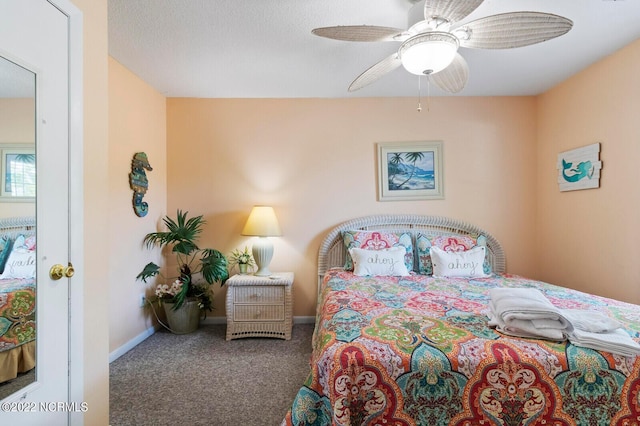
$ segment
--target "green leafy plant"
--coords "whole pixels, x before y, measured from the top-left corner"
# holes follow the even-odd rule
[[[208,248],[200,249],[196,242],[206,222],[201,215],[187,219],[188,212],[178,210],[176,220],[166,216],[163,221],[168,230],[163,232],[155,232],[147,234],[143,241],[147,248],[152,248],[156,246],[170,248],[172,254],[176,256],[178,276],[166,277],[162,274],[160,266],[152,262],[148,263],[136,278],[145,282],[152,277],[159,276],[164,282],[157,285],[155,293],[157,300],[175,303],[173,309],[179,309],[187,299],[197,299],[201,309],[211,311],[213,307],[213,295],[211,289],[212,284],[219,281],[223,286],[229,276],[227,259],[219,250]],[[200,273],[204,282],[195,282],[193,276]]]
[[[230,269],[238,265],[246,265],[249,267],[255,267],[256,265],[252,255],[249,251],[248,247],[245,246],[243,252],[238,249],[234,249],[228,256],[229,266]]]

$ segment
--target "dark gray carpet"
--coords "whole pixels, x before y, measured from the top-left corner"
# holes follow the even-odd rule
[[[280,425],[298,390],[308,376],[313,324],[295,324],[290,341],[264,338],[250,338],[225,341],[225,325],[204,325],[192,334],[176,335],[163,331],[159,331],[110,364],[110,426],[154,425],[168,425],[261,426]]]
[[[0,400],[1,400],[31,384],[35,379],[35,368],[27,372],[18,374],[16,378],[6,382],[0,383]]]

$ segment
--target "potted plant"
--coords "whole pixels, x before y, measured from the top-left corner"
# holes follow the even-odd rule
[[[172,254],[176,256],[177,266],[177,275],[168,277],[164,276],[159,266],[152,262],[148,263],[136,278],[145,282],[152,277],[159,276],[162,282],[157,284],[155,292],[155,300],[164,305],[165,310],[171,331],[177,333],[194,331],[198,324],[201,311],[213,311],[213,298],[211,285],[217,282],[224,284],[229,275],[227,268],[228,262],[224,255],[219,250],[208,248],[200,249],[196,242],[206,222],[201,215],[187,219],[188,212],[178,210],[176,220],[167,216],[163,219],[168,231],[148,233],[143,240],[148,249],[157,246],[164,248],[170,248]],[[181,318],[190,324],[177,325]],[[201,276],[201,279],[194,280],[194,276]]]
[[[229,267],[230,269],[237,265],[240,274],[246,274],[249,267],[255,267],[255,263],[251,253],[249,252],[248,247],[245,246],[244,250],[235,249],[230,253],[229,258]]]

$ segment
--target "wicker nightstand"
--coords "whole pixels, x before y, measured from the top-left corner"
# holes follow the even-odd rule
[[[290,340],[292,327],[292,287],[295,275],[291,272],[279,272],[267,277],[248,275],[234,275],[227,280],[226,309],[227,325],[226,340],[248,337],[272,337]]]

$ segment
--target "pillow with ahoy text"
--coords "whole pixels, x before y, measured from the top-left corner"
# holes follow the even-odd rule
[[[34,278],[36,274],[36,254],[35,250],[29,250],[13,249],[11,252],[6,262],[3,272],[0,276],[0,279],[15,279]]]
[[[350,248],[349,252],[353,260],[354,268],[354,274],[360,276],[405,276],[410,275],[404,262],[406,251],[404,247],[393,247],[393,248],[377,250],[369,250],[357,248]]]
[[[434,275],[431,254],[430,252],[432,247],[436,247],[447,252],[458,252],[467,251],[475,247],[482,246],[486,248],[487,244],[487,238],[483,235],[441,235],[433,236],[418,233],[416,239],[416,250],[418,259],[417,270],[419,274]],[[486,255],[483,265],[483,273],[487,275],[491,274],[492,270],[489,258]]]
[[[433,276],[438,277],[459,277],[476,278],[490,276],[484,273],[483,266],[485,259],[485,254],[486,248],[483,246],[478,246],[466,251],[450,252],[432,246],[430,252],[433,265]]]
[[[394,247],[401,247],[405,249],[404,262],[408,271],[413,270],[413,246],[411,234],[407,232],[401,231],[382,230],[378,231],[350,230],[342,232],[343,243],[346,251],[346,256],[344,268],[347,270],[353,270],[353,264],[349,249],[356,248],[370,250],[375,250],[388,249]]]

